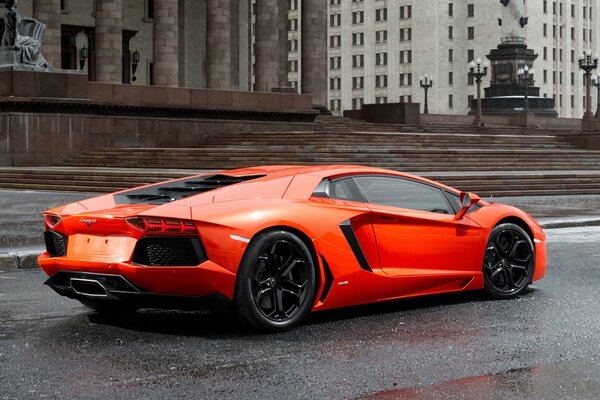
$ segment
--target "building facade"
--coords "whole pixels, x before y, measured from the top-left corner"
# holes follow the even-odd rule
[[[261,0],[258,4],[252,0],[20,0],[17,9],[24,16],[36,18],[47,25],[42,52],[54,68],[85,71],[90,81],[117,83],[249,91],[269,91],[288,86],[288,14],[289,0]],[[304,49],[296,53],[297,67],[304,65],[311,70],[301,74],[309,80],[302,85],[303,93],[312,94],[316,104],[325,106],[327,97],[326,72],[327,4],[320,0],[304,0],[306,7],[301,10],[296,6],[292,12],[303,13],[297,19],[306,18],[312,25],[303,29]],[[313,78],[314,70],[324,72]]]
[[[358,108],[364,103],[411,101],[423,103],[424,92],[419,85],[419,78],[426,74],[433,78],[434,86],[429,92],[429,108],[431,113],[466,114],[476,89],[473,81],[468,75],[467,63],[477,58],[483,58],[500,43],[501,30],[498,21],[501,15],[501,3],[497,0],[418,0],[327,0],[329,4],[328,83],[329,106],[335,113]],[[539,56],[535,63],[536,83],[541,89],[541,96],[555,97],[558,114],[563,117],[582,117],[585,107],[585,92],[582,73],[578,68],[577,59],[585,50],[600,51],[600,40],[595,24],[600,18],[599,0],[527,0],[528,14],[527,43]],[[290,72],[290,81],[297,81],[296,75]],[[484,80],[483,87],[489,86],[489,77]],[[593,107],[598,103],[594,94]]]
[[[39,19],[48,25],[43,52],[54,66],[65,69],[83,69],[93,81],[98,81],[198,88],[269,91],[277,87],[290,86],[301,92],[315,95],[315,104],[326,105],[335,113],[361,108],[361,104],[406,101],[423,103],[423,91],[419,86],[419,77],[426,74],[432,77],[435,86],[429,91],[429,112],[465,115],[469,110],[470,99],[475,95],[475,84],[468,75],[467,65],[472,59],[483,58],[498,45],[501,35],[498,20],[501,14],[501,3],[495,0],[113,0],[20,0],[18,8],[21,14]],[[562,117],[581,117],[586,107],[582,75],[576,63],[584,50],[600,51],[600,39],[594,23],[600,19],[600,0],[527,0],[529,20],[527,43],[539,56],[535,63],[536,85],[541,87],[541,96],[555,97],[557,110]],[[593,95],[593,108],[598,103]],[[136,81],[132,82],[134,68]]]

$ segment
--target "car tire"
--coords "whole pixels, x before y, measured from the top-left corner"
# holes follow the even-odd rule
[[[525,291],[531,282],[535,266],[535,247],[528,233],[518,225],[510,223],[504,223],[495,227],[491,232],[487,243],[483,266],[484,289],[489,296],[495,299],[509,299],[517,297]]]
[[[295,234],[284,230],[272,230],[260,234],[249,243],[237,273],[234,301],[235,312],[240,321],[253,329],[270,332],[287,330],[299,324],[311,310],[316,290],[316,271],[313,258],[307,245]]]
[[[79,301],[85,306],[95,311],[100,314],[111,315],[123,315],[132,314],[136,312],[139,308],[133,304],[121,301],[109,300],[100,300],[80,299]]]

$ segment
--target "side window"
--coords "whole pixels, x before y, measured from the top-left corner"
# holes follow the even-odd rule
[[[354,180],[359,187],[369,203],[379,204],[389,206],[428,212],[433,212],[445,214],[454,214],[454,213],[441,190],[431,186],[410,180],[400,178],[384,177],[362,176],[364,177],[355,177]]]
[[[350,178],[335,180],[330,183],[329,192],[330,197],[334,199],[354,201],[364,201],[360,192],[356,186],[355,182]]]

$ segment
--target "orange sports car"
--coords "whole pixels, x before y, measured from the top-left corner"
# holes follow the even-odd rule
[[[520,296],[530,283],[543,277],[546,270],[545,236],[540,226],[526,213],[511,206],[487,203],[475,196],[420,177],[393,171],[359,166],[275,166],[249,168],[194,176],[110,194],[52,209],[44,213],[46,250],[39,258],[39,264],[50,277],[46,283],[60,294],[77,300],[97,311],[111,313],[132,312],[144,307],[169,308],[230,305],[241,321],[259,330],[284,330],[299,324],[309,312],[414,296],[483,289],[493,298],[505,299]]]

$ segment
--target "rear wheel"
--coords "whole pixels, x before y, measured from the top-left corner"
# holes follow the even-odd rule
[[[483,267],[484,287],[486,291],[491,297],[499,299],[507,299],[516,297],[525,291],[533,276],[535,263],[535,249],[532,241],[528,234],[518,225],[507,223],[496,226],[492,231],[488,240]]]
[[[81,299],[80,302],[87,307],[95,311],[100,314],[113,315],[125,315],[134,313],[140,308],[132,304],[121,301]]]
[[[295,235],[287,231],[275,231],[265,232],[252,240],[242,260],[237,276],[235,296],[235,307],[236,313],[241,321],[252,328],[265,331],[280,331],[288,329],[300,323],[309,312],[314,298],[316,285],[316,276],[314,263],[309,249],[303,241]]]

